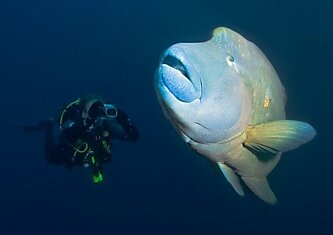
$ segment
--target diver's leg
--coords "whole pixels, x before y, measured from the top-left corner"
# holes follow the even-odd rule
[[[54,121],[51,117],[41,121],[35,124],[25,125],[20,125],[19,127],[23,130],[29,132],[34,132],[43,131],[44,135],[44,152],[46,159],[49,163],[57,164],[59,162],[60,150],[61,148],[58,147],[55,140],[54,130],[53,129],[54,125]]]
[[[93,182],[96,183],[101,183],[103,180],[102,166],[99,162],[97,158],[95,157],[93,152],[91,152],[90,155],[90,167],[92,171],[93,177]]]
[[[56,143],[55,135],[54,130],[53,120],[49,120],[49,121],[44,123],[44,153],[47,161],[50,163],[58,165],[62,164],[63,155],[62,151],[63,147],[62,147],[61,143]]]

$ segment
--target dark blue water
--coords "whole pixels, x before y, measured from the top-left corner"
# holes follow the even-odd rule
[[[8,235],[17,234],[183,234],[327,234],[332,231],[333,190],[332,185],[332,112],[332,43],[333,31],[332,6],[324,1],[290,3],[290,0],[271,1],[175,0],[163,1],[143,0],[139,1],[107,0],[59,0],[55,1],[3,0],[0,4],[0,54],[1,106],[0,234]],[[288,99],[287,110],[288,118],[306,121],[314,125],[318,132],[317,137],[310,143],[294,151],[286,153],[278,166],[268,178],[280,202],[274,206],[266,205],[249,192],[243,199],[237,195],[219,172],[205,159],[192,152],[182,141],[164,118],[153,89],[153,74],[162,51],[176,42],[193,42],[207,40],[216,26],[229,26],[257,44],[267,55],[277,70],[286,88]],[[126,110],[141,131],[141,140],[135,144],[114,142],[113,162],[105,168],[105,184],[92,185],[90,172],[84,169],[68,170],[47,164],[44,159],[42,147],[42,136],[38,133],[30,135],[21,132],[15,125],[33,122],[43,117],[56,116],[64,104],[87,92],[98,92],[115,104]]]

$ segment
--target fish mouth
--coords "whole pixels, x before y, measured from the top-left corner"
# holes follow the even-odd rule
[[[158,72],[158,76],[159,76],[163,84],[172,95],[177,99],[182,102],[188,103],[192,102],[200,97],[200,89],[196,89],[195,85],[191,78],[192,76],[189,66],[184,63],[184,56],[179,54],[178,50],[175,52],[169,49],[162,58],[160,64]]]
[[[176,57],[171,55],[168,55],[163,58],[162,59],[161,64],[163,64],[169,66],[174,69],[179,71],[185,77],[189,80],[191,80],[189,74],[189,73],[187,69],[183,63]]]

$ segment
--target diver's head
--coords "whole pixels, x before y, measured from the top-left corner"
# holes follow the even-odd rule
[[[93,94],[94,95],[87,95],[83,96],[80,98],[80,102],[79,104],[82,110],[82,118],[86,119],[88,118],[93,120],[100,115],[104,115],[102,114],[102,110],[104,105],[104,100],[101,96]]]
[[[104,116],[104,105],[101,101],[97,100],[93,100],[93,101],[87,103],[85,110],[90,118],[94,120],[98,117],[100,116]]]
[[[102,117],[112,120],[116,118],[118,114],[118,110],[117,109],[114,105],[110,104],[106,104],[104,100],[101,96],[95,95],[87,95],[89,96],[84,96],[80,98],[80,104],[79,104],[82,110],[82,118],[86,119],[90,119],[90,121],[95,121],[97,118]]]

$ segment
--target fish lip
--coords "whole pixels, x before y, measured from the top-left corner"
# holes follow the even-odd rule
[[[201,100],[202,92],[202,82],[200,78],[197,84],[192,79],[193,76],[194,78],[195,72],[189,68],[191,68],[189,61],[188,63],[188,60],[185,51],[177,47],[172,46],[161,55],[159,66],[160,68],[164,66],[165,66],[172,70],[180,72],[184,78],[188,79],[196,90],[198,90],[199,94],[199,95],[198,99]],[[177,66],[173,66],[169,63],[167,62],[168,58],[172,58],[174,60],[178,62]],[[163,84],[166,85],[163,80],[164,79],[161,79]]]
[[[163,65],[167,66],[171,68],[180,72],[181,72],[182,75],[193,83],[190,76],[188,68],[189,67],[185,65],[181,57],[178,57],[172,53],[166,53],[161,59],[161,60],[160,64]]]

